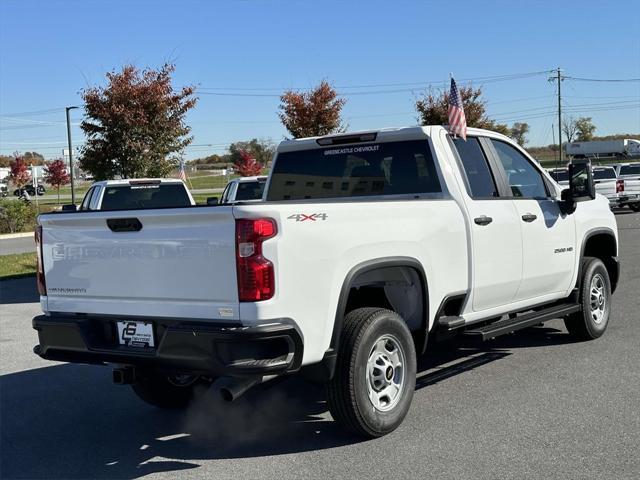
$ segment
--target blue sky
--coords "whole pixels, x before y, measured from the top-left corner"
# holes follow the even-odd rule
[[[560,66],[568,77],[611,79],[640,78],[640,1],[486,1],[482,2],[398,1],[190,1],[112,1],[0,0],[0,154],[36,149],[50,158],[59,156],[66,139],[63,106],[80,104],[79,91],[87,86],[104,83],[104,73],[128,63],[156,68],[167,60],[176,63],[175,86],[191,84],[221,95],[201,94],[198,105],[187,117],[196,139],[186,153],[188,158],[223,152],[227,143],[254,137],[281,140],[286,132],[277,119],[278,94],[285,88],[309,88],[325,77],[348,96],[344,114],[351,130],[416,124],[413,102],[428,84],[441,89],[452,71],[457,80],[544,71]],[[490,115],[503,122],[525,121],[530,124],[529,145],[551,144],[556,105],[556,87],[542,74],[507,81],[475,80],[474,85],[483,86]],[[590,82],[566,79],[563,83],[564,107],[575,116],[593,116],[598,134],[640,132],[640,82]],[[73,134],[76,143],[82,142],[82,133],[76,125]],[[73,122],[77,125],[82,113],[75,110]],[[386,84],[390,87],[358,87]]]

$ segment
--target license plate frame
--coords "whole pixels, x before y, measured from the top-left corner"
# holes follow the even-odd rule
[[[129,320],[119,320],[116,322],[117,328],[119,345],[124,346],[142,349],[155,349],[155,340],[153,324],[152,322],[148,322]]]

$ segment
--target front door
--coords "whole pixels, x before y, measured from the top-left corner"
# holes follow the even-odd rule
[[[563,215],[559,207],[559,200],[553,197],[555,193],[548,188],[539,169],[522,152],[506,142],[492,139],[491,144],[503,168],[503,172],[513,196],[513,201],[522,233],[523,259],[522,280],[514,300],[525,300],[549,294],[563,292],[568,289],[573,275],[577,248],[576,243],[575,220],[573,215]]]

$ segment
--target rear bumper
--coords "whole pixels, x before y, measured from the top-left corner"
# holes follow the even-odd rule
[[[38,332],[39,344],[34,347],[34,353],[45,359],[77,363],[130,365],[184,373],[239,376],[248,375],[273,375],[297,371],[300,367],[303,351],[302,337],[289,319],[276,319],[263,326],[217,325],[185,320],[139,318],[96,317],[65,315],[41,315],[32,319],[33,328]],[[117,320],[133,320],[153,323],[156,348],[134,347],[119,345],[116,324]]]

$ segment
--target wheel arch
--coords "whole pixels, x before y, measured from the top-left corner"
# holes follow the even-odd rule
[[[421,299],[421,309],[422,313],[418,330],[419,334],[416,345],[417,352],[422,353],[426,344],[428,328],[429,308],[429,293],[427,277],[421,262],[412,257],[398,257],[378,258],[363,262],[351,268],[345,277],[339,295],[329,350],[336,350],[340,340],[344,317],[348,312],[347,308],[351,291],[359,278],[366,274],[380,270],[399,268],[405,268],[414,271],[420,284],[419,288]]]
[[[611,292],[614,292],[618,283],[620,271],[619,263],[617,258],[618,252],[618,247],[615,234],[612,229],[604,227],[589,230],[585,235],[582,242],[579,260],[579,269],[575,287],[579,287],[579,283],[582,276],[582,272],[581,259],[585,257],[595,257],[600,259],[604,264],[609,275],[611,286]]]

